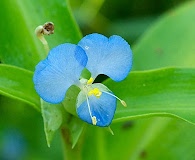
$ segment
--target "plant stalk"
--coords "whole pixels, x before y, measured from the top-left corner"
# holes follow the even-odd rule
[[[67,127],[63,127],[61,130],[61,132],[63,143],[63,144],[64,160],[79,160],[83,159],[81,157],[81,147],[79,142],[73,149],[72,147],[72,143],[70,131]]]

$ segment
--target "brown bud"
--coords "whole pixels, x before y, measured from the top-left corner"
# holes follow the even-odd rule
[[[45,35],[49,35],[54,33],[54,24],[51,22],[46,22],[43,26],[43,30],[42,31],[44,32],[41,32]]]

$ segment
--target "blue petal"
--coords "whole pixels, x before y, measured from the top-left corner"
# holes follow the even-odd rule
[[[120,81],[124,79],[128,74],[131,69],[132,65],[132,51],[129,44],[122,38],[120,36],[114,35],[109,38],[106,37],[100,34],[95,33],[86,36],[83,38],[81,40],[78,44],[80,46],[84,49],[88,57],[88,61],[86,67],[92,74],[92,78],[96,78],[98,74],[104,74],[108,76],[115,81]]]
[[[67,90],[71,85],[78,83],[80,75],[87,62],[87,58],[86,54],[82,48],[76,45],[71,44],[67,43],[68,44],[63,44],[56,47],[52,49],[49,53],[47,58],[39,63],[36,67],[36,68],[33,79],[35,85],[35,89],[42,99],[48,102],[53,103],[57,103],[61,102],[64,98]]]
[[[103,92],[102,91],[102,95],[98,98],[94,96],[88,96],[90,108],[93,117],[94,116],[95,116],[97,120],[97,126],[104,127],[109,126],[113,119],[116,108],[116,98],[107,94]],[[80,118],[84,121],[90,124],[92,124],[92,122],[88,107],[86,98],[85,97],[85,101],[78,106],[77,109],[77,113]],[[78,96],[79,99],[81,97],[85,94],[81,91]]]

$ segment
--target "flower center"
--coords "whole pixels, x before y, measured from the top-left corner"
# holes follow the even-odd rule
[[[98,88],[95,88],[93,89],[88,92],[88,96],[94,95],[95,96],[98,98],[100,98],[100,97],[102,93]]]
[[[89,85],[92,84],[94,80],[92,77],[87,81],[88,86]]]
[[[92,77],[88,80],[83,78],[81,79],[80,80],[80,89],[84,92],[86,96],[87,104],[89,112],[92,122],[93,125],[96,125],[97,124],[97,120],[96,116],[92,114],[91,109],[91,107],[89,103],[89,96],[93,95],[97,97],[97,98],[101,98],[99,97],[103,94],[102,93],[97,87],[93,88],[92,85],[92,84],[94,80]]]

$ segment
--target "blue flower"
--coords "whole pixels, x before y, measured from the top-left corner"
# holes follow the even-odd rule
[[[119,36],[114,35],[108,38],[100,34],[95,33],[86,36],[76,45],[68,43],[60,45],[52,49],[49,53],[47,58],[39,63],[36,67],[33,79],[35,85],[35,89],[42,99],[50,103],[58,103],[62,102],[66,94],[66,92],[71,85],[75,85],[79,87],[81,91],[78,95],[77,100],[76,108],[78,116],[84,121],[90,124],[96,125],[102,127],[109,126],[114,116],[116,108],[116,102],[117,98],[123,105],[126,105],[124,101],[120,99],[111,92],[107,87],[100,83],[93,83],[96,77],[100,74],[104,74],[108,76],[115,81],[120,81],[124,79],[128,74],[131,69],[132,65],[132,53],[131,49],[129,45],[124,39]],[[87,68],[91,74],[91,78],[87,80],[81,77],[81,73],[84,68]]]

